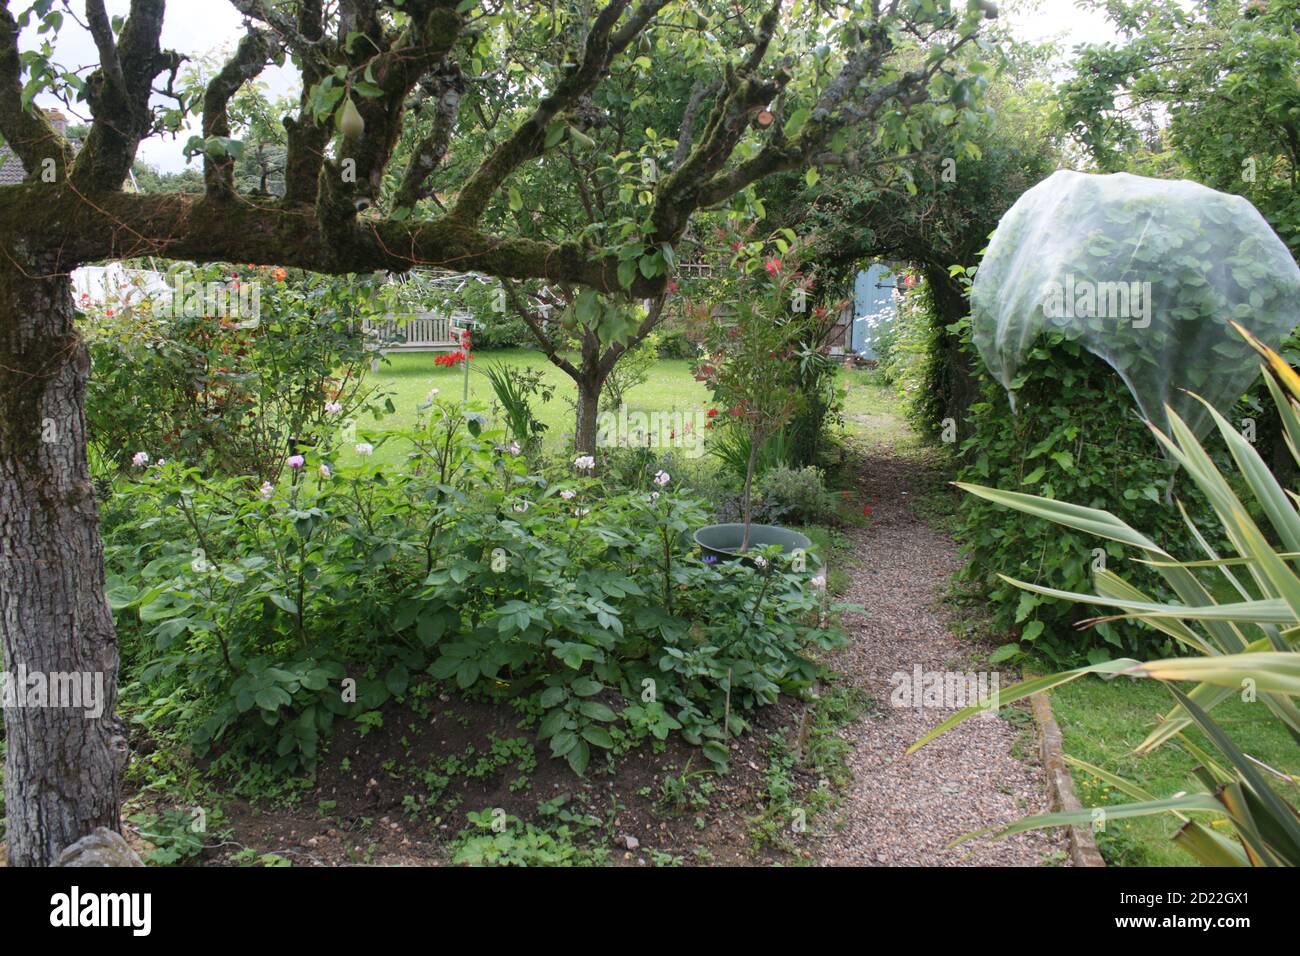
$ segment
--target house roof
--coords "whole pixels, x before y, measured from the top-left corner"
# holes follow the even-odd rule
[[[7,146],[0,145],[0,186],[7,185],[15,185],[21,183],[26,177],[26,172],[20,160]]]
[[[0,144],[0,186],[21,184],[26,178],[27,172],[19,157],[6,145]],[[67,134],[67,119],[61,111],[50,109],[45,111],[47,118],[56,131],[63,135]],[[74,140],[72,144],[74,151],[79,144]]]

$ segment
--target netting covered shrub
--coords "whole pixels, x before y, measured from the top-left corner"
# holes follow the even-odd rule
[[[1125,382],[1146,419],[1162,424],[1167,403],[1199,433],[1208,424],[1208,412],[1186,392],[1196,392],[1221,410],[1230,407],[1258,374],[1258,356],[1229,328],[1229,319],[1243,324],[1270,346],[1277,347],[1300,320],[1300,271],[1287,248],[1248,200],[1187,181],[1165,181],[1123,174],[1100,176],[1060,170],[1025,193],[1001,219],[972,287],[972,340],[991,373],[1013,396],[1027,378],[1025,360],[1044,332],[1054,332],[1105,360]]]

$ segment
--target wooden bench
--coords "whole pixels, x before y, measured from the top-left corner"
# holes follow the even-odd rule
[[[419,312],[376,322],[366,321],[363,325],[364,332],[375,340],[368,347],[377,354],[372,360],[372,369],[378,371],[380,356],[390,352],[432,352],[453,351],[462,347],[462,334],[474,325],[471,313],[461,310],[449,312]]]

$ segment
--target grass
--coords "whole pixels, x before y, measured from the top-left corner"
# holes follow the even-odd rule
[[[903,456],[916,445],[917,439],[905,420],[900,399],[897,394],[876,369],[842,369],[841,382],[846,390],[843,413],[845,422],[844,429],[850,436],[888,445]]]
[[[361,433],[382,432],[407,428],[415,424],[418,406],[424,403],[431,388],[438,388],[442,398],[459,399],[465,391],[465,368],[446,369],[434,366],[434,353],[392,353],[369,382],[389,393],[396,411],[377,422],[359,421]],[[534,414],[547,425],[543,448],[550,453],[562,452],[572,439],[577,391],[573,381],[539,352],[523,348],[477,353],[469,374],[469,400],[490,407],[495,397],[486,378],[473,369],[490,361],[542,370],[545,382],[556,387],[551,401],[534,403]],[[648,381],[630,391],[626,400],[631,411],[683,412],[691,416],[705,412],[711,405],[709,390],[691,376],[689,360],[662,360],[652,366]],[[394,445],[376,450],[377,459],[394,463],[401,453]]]
[[[1155,681],[1109,680],[1088,676],[1053,690],[1050,695],[1054,714],[1061,728],[1065,753],[1114,773],[1161,797],[1188,789],[1188,776],[1196,761],[1173,743],[1145,756],[1134,756],[1132,751],[1174,702],[1166,689]],[[1169,842],[1180,824],[1172,815],[1111,822],[1106,831],[1098,833],[1099,846],[1111,865],[1138,866],[1195,866],[1197,861]],[[1282,726],[1273,718],[1262,703],[1245,703],[1233,700],[1214,708],[1214,717],[1247,753],[1282,772],[1300,773],[1300,753]],[[1126,795],[1112,790],[1079,770],[1072,771],[1081,802],[1086,806],[1107,806],[1131,801]],[[1208,746],[1198,730],[1188,734],[1195,745]],[[1297,795],[1294,790],[1287,795],[1294,804]]]

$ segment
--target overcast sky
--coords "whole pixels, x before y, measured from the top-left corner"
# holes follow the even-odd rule
[[[194,57],[229,51],[243,34],[242,18],[226,0],[169,0],[162,38],[163,46]],[[1032,41],[1061,40],[1066,50],[1078,43],[1093,43],[1115,38],[1115,34],[1103,16],[1079,9],[1073,0],[1012,0],[1002,4],[1003,18],[1018,36]],[[65,68],[93,64],[97,58],[89,35],[74,23],[65,23],[56,48],[56,57]],[[143,143],[138,154],[142,160],[165,171],[178,171],[184,167],[183,146],[190,133],[174,138],[153,138]],[[290,67],[268,70],[261,75],[273,94],[288,93],[296,89],[296,73]],[[128,0],[107,0],[109,15],[124,14],[129,6]],[[24,49],[37,43],[33,29],[23,33]],[[43,107],[60,105],[51,97],[37,98]],[[74,3],[73,8],[80,11],[82,4]]]

